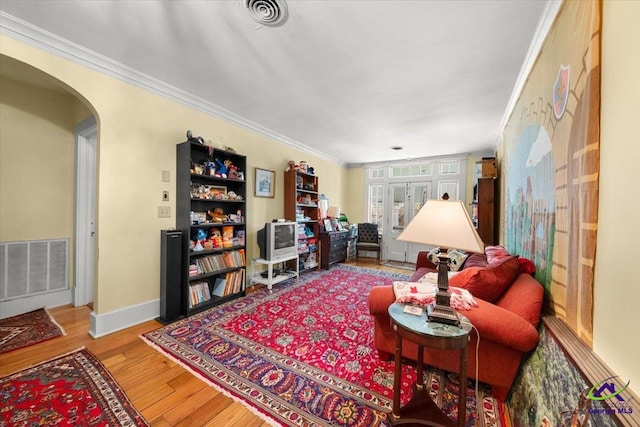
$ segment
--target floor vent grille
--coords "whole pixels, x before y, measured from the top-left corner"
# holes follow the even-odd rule
[[[0,242],[0,301],[10,300],[53,291],[63,290],[69,288],[69,239],[64,239],[10,242]]]

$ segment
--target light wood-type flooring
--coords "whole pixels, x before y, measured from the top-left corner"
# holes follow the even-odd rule
[[[154,320],[94,340],[88,333],[90,308],[86,306],[74,307],[69,305],[48,309],[56,320],[67,332],[66,336],[0,355],[0,377],[85,346],[107,367],[138,410],[152,426],[171,426],[260,427],[269,425],[242,405],[225,396],[155,350],[141,340],[139,335],[163,326]],[[382,269],[406,274],[411,272],[407,270],[380,266],[373,260],[360,260],[358,266]]]

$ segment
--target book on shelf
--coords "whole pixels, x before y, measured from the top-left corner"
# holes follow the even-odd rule
[[[189,267],[189,274],[188,272],[189,277],[193,277],[198,275],[199,273],[200,275],[200,269],[197,264],[190,264]]]
[[[210,255],[200,257],[195,260],[195,267],[190,267],[189,272],[190,277],[200,274],[208,273],[228,268],[242,267],[246,265],[245,250],[240,248],[239,250],[227,251],[220,254]],[[192,269],[195,268],[195,273]]]
[[[219,297],[222,297],[240,292],[244,290],[245,269],[237,270],[238,271],[229,272],[222,276],[217,277],[213,286],[212,294]]]
[[[195,282],[189,285],[190,295],[189,294],[190,302],[190,306],[195,306],[211,299],[211,296],[209,291],[209,287],[207,282]]]
[[[220,297],[225,296],[226,282],[226,276],[225,278],[221,277],[217,277],[214,284],[213,289],[213,295]]]

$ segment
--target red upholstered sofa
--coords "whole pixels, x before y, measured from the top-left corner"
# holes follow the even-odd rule
[[[477,379],[492,386],[492,393],[495,398],[505,400],[525,354],[537,346],[539,338],[537,329],[540,319],[544,295],[543,288],[530,274],[518,272],[510,285],[493,304],[473,295],[478,305],[468,310],[460,310],[459,313],[467,317],[479,332],[480,340],[477,362],[476,355],[477,334],[472,330],[468,351],[468,374],[470,378],[476,378],[476,366],[478,370]],[[388,308],[395,300],[393,286],[379,286],[371,289],[369,300],[370,312],[374,319],[374,341],[382,359],[388,360],[395,351],[395,335],[391,326]],[[455,351],[438,351],[424,348],[424,363],[448,371],[457,372],[459,359]],[[416,281],[426,273],[435,270],[435,265],[428,260],[426,252],[420,252],[411,281]],[[413,360],[417,359],[417,345],[404,340],[403,345],[403,356]],[[463,272],[466,267],[463,263]],[[485,255],[475,254],[481,257]]]

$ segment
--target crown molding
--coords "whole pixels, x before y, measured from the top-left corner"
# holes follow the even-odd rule
[[[530,73],[538,57],[543,44],[551,27],[554,22],[563,3],[563,0],[547,0],[547,5],[539,21],[528,50],[522,65],[517,79],[498,130],[499,134],[495,145],[497,150],[500,144],[502,132],[513,111]]]
[[[319,158],[341,165],[343,161],[311,148],[293,139],[260,125],[222,107],[197,96],[138,71],[119,62],[84,47],[9,14],[0,11],[0,33],[6,36],[22,42],[114,78],[178,103],[238,126]]]

